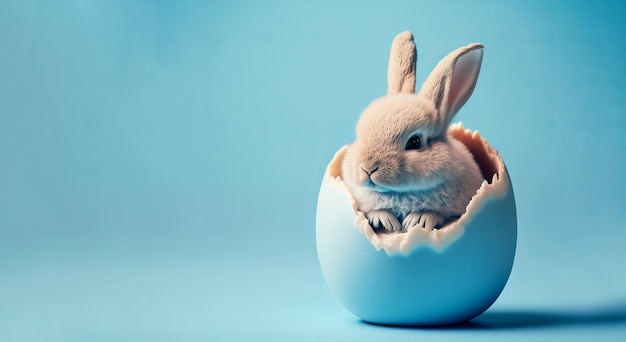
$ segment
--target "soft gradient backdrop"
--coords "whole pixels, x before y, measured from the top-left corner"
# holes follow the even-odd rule
[[[0,341],[100,341],[341,340],[487,340],[520,339],[618,340],[626,336],[626,102],[626,10],[620,2],[591,1],[344,1],[1,1],[0,6]],[[445,54],[472,41],[486,44],[483,67],[474,95],[457,116],[468,128],[477,129],[500,151],[508,165],[517,198],[519,235],[516,261],[508,284],[495,306],[468,325],[444,329],[400,329],[365,325],[343,308],[328,292],[317,263],[315,244],[315,212],[318,189],[325,167],[337,149],[354,138],[354,125],[363,107],[386,92],[387,55],[394,35],[405,30],[412,30],[419,51],[418,84]]]

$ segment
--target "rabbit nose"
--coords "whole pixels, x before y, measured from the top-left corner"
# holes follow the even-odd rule
[[[367,167],[363,165],[361,165],[361,169],[370,176],[378,169],[378,166],[371,166]]]

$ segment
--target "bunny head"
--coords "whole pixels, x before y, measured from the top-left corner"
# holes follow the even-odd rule
[[[453,139],[447,136],[447,128],[453,117],[466,102],[474,90],[482,62],[483,46],[479,44],[473,44],[457,49],[441,60],[426,80],[419,92],[415,95],[415,69],[417,54],[412,34],[407,31],[396,36],[392,44],[389,62],[388,77],[388,94],[370,104],[363,112],[357,124],[356,141],[352,144],[344,166],[345,177],[357,184],[377,192],[397,192],[420,191],[435,187],[451,178],[450,169],[455,167],[459,147],[449,140]]]

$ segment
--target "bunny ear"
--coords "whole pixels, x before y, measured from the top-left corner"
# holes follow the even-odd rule
[[[419,93],[421,95],[432,101],[436,108],[440,117],[447,127],[452,118],[470,97],[475,87],[481,66],[484,46],[478,43],[474,43],[456,50],[451,53],[442,59],[432,72],[424,83]]]
[[[393,40],[390,54],[388,72],[388,94],[398,94],[400,93],[411,94],[415,93],[415,72],[417,57],[417,53],[411,32],[406,31],[397,35]]]

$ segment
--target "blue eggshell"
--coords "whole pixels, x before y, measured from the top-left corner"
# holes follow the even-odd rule
[[[316,233],[318,257],[326,281],[331,291],[348,310],[363,320],[372,323],[389,325],[433,326],[460,323],[479,315],[492,305],[503,289],[510,275],[515,253],[517,229],[516,210],[512,187],[506,169],[502,163],[506,192],[501,198],[489,198],[476,209],[461,235],[442,250],[422,245],[405,254],[389,254],[383,249],[378,250],[355,225],[355,212],[352,206],[351,196],[339,178],[331,177],[327,171],[319,193],[316,223]]]

